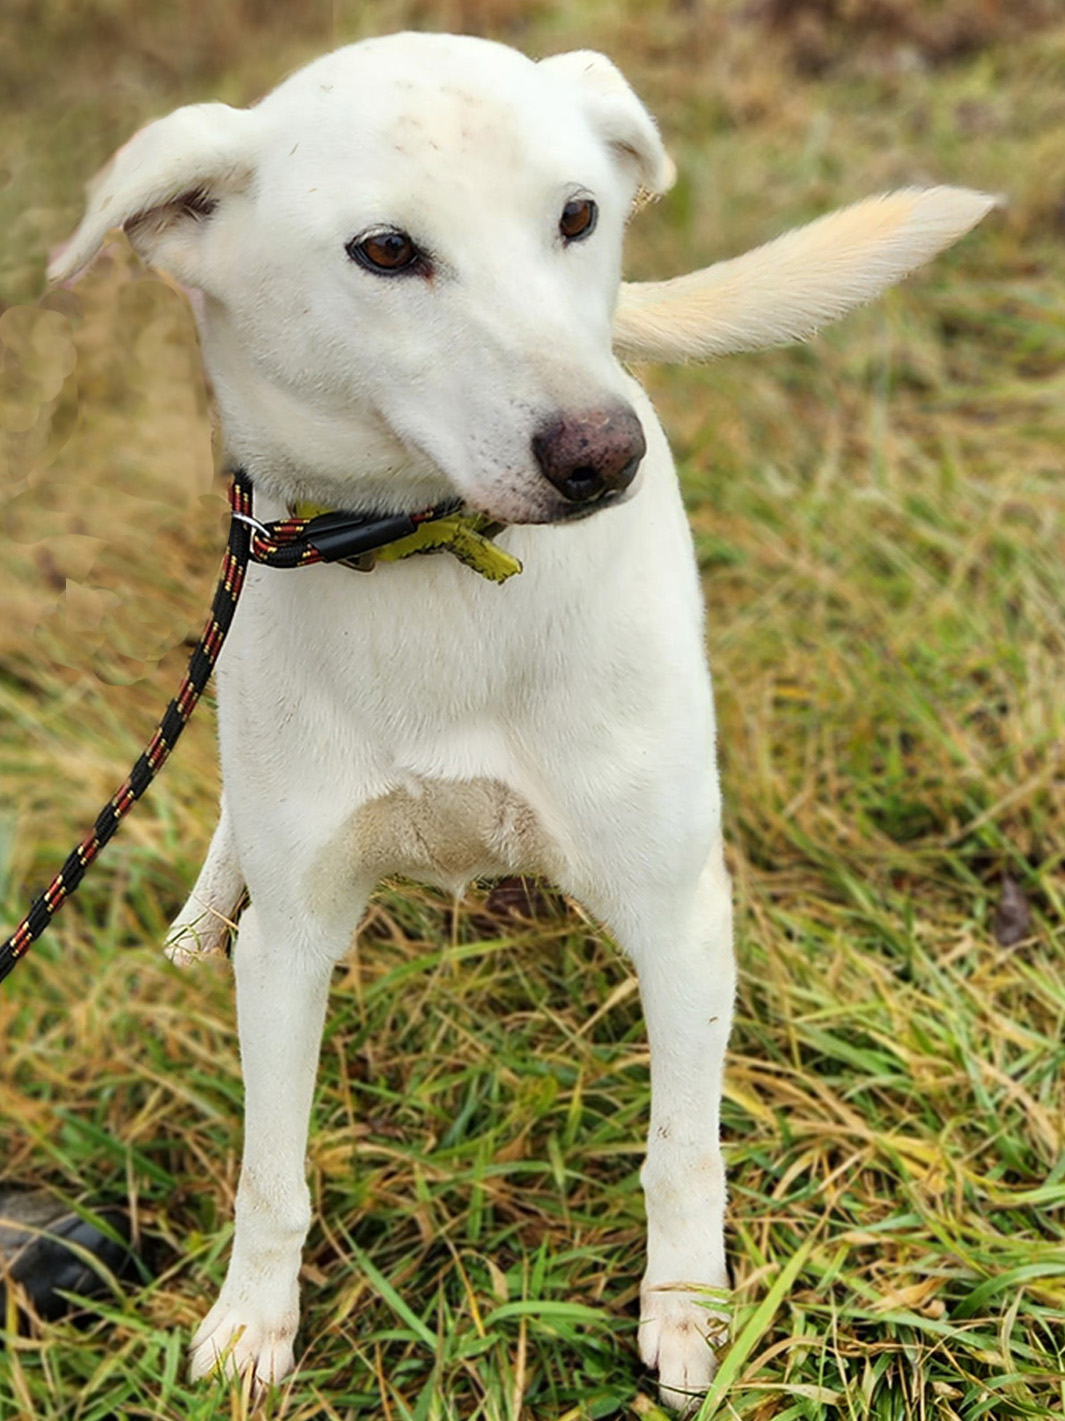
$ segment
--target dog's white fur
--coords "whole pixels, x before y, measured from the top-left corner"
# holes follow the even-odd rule
[[[233,1255],[221,1296],[193,1340],[193,1373],[224,1365],[275,1380],[292,1368],[301,1246],[310,1220],[303,1164],[317,1053],[332,966],[345,952],[376,880],[395,871],[455,887],[478,875],[544,872],[606,922],[638,970],[651,1048],[652,1110],[644,1169],[649,1248],[641,1295],[640,1350],[673,1406],[706,1389],[714,1371],[705,1290],[726,1287],[718,1111],[734,974],[701,595],[669,449],[645,395],[614,355],[663,359],[716,355],[803,336],[889,285],[959,236],[990,208],[988,197],[953,188],[902,192],[851,207],[739,259],[660,285],[619,285],[623,228],[639,189],[662,192],[673,173],[652,120],[608,60],[587,52],[535,62],[480,39],[407,34],[345,48],[303,69],[250,111],[213,103],[180,110],[137,133],[95,183],[85,219],[51,271],[64,280],[92,260],[110,227],[124,225],[141,256],[199,292],[203,354],[218,397],[228,459],[253,476],[259,517],[279,516],[297,498],[335,507],[415,508],[455,494],[509,526],[499,541],[524,561],[525,573],[498,588],[442,554],[380,566],[369,578],[335,566],[286,573],[254,568],[218,673],[224,804],[207,863],[171,937],[179,958],[218,941],[246,883],[250,897],[233,951],[248,1115]],[[622,401],[637,411],[648,443],[640,474],[622,505],[571,524],[529,447],[542,421]],[[433,276],[386,277],[360,268],[344,250],[351,238],[382,225],[404,229],[433,254]],[[582,193],[598,202],[598,229],[566,246],[557,227],[564,203]]]

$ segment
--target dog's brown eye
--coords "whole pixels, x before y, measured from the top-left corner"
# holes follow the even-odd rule
[[[371,234],[365,237],[353,239],[345,248],[349,256],[367,269],[383,274],[399,274],[425,264],[424,255],[406,232],[392,229]]]
[[[591,198],[576,198],[567,202],[563,209],[559,223],[560,234],[567,243],[585,238],[590,235],[596,225],[598,210],[596,203]]]

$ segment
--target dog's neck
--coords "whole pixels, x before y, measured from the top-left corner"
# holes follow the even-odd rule
[[[284,451],[260,447],[251,449],[227,442],[227,467],[244,469],[256,491],[257,517],[280,518],[307,505],[317,511],[336,510],[357,514],[382,514],[412,512],[440,504],[455,496],[439,473],[428,468],[421,472],[414,462],[375,468],[367,465],[365,449],[353,442],[349,464],[343,472],[315,467],[308,462],[298,461]]]

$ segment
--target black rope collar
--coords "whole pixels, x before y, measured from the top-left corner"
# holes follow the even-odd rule
[[[462,504],[457,499],[414,514],[364,515],[336,512],[308,518],[291,517],[263,525],[252,516],[252,483],[243,469],[235,471],[229,492],[231,515],[228,541],[208,620],[190,658],[186,675],[153,735],[125,781],[99,813],[91,830],[68,856],[61,869],[0,948],[0,983],[6,978],[80,884],[86,872],[166,762],[207,686],[235,614],[250,560],[277,568],[305,567],[322,562],[345,562],[378,550],[415,532],[424,523],[453,514]]]
[[[425,523],[451,515],[462,507],[462,499],[454,499],[413,514],[362,514],[343,512],[325,512],[309,518],[291,517],[263,525],[251,515],[251,484],[244,471],[236,471],[230,495],[233,519],[250,529],[249,559],[273,567],[289,568],[311,565],[320,562],[350,562],[409,536]]]

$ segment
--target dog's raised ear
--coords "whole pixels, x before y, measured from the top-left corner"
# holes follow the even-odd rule
[[[111,159],[89,186],[86,214],[70,240],[53,256],[48,273],[50,281],[69,280],[92,262],[110,229],[124,227],[136,251],[148,264],[161,268],[190,286],[198,285],[197,243],[204,223],[225,196],[246,184],[250,177],[254,110],[236,109],[221,103],[186,106],[138,131]]]
[[[622,75],[609,59],[594,51],[573,51],[541,60],[541,66],[569,80],[580,88],[585,108],[594,126],[606,142],[623,156],[634,162],[639,186],[654,195],[662,194],[672,186],[676,175],[675,167],[665,150],[653,119]]]

